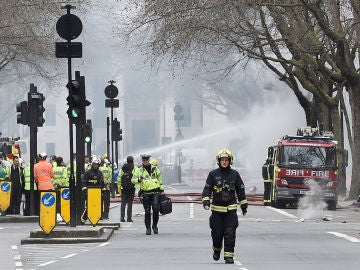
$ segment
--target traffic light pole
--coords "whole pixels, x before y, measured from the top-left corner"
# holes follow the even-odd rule
[[[115,193],[115,188],[114,173],[114,141],[112,137],[111,140],[111,165],[112,163],[111,170],[111,194],[112,198],[115,198],[116,192]],[[114,131],[113,118],[113,107],[111,107],[111,129],[112,133]]]
[[[68,116],[69,116],[69,148],[70,175],[69,179],[70,197],[70,227],[76,227],[76,220],[77,199],[74,173],[73,152],[74,145],[73,138],[73,120],[72,113],[74,104],[72,99],[73,95],[72,74],[72,70],[71,66],[72,58],[82,58],[82,43],[73,44],[71,41],[79,36],[82,31],[82,22],[78,17],[70,13],[70,10],[76,7],[68,4],[60,8],[66,9],[67,13],[59,18],[56,24],[56,30],[60,37],[66,40],[66,42],[57,42],[55,53],[57,58],[67,58],[68,70],[68,82],[69,96],[68,100],[69,110]]]
[[[29,113],[30,119],[29,117],[30,137],[30,210],[30,215],[34,216],[32,215],[38,214],[38,209],[35,209],[35,200],[39,200],[39,198],[35,198],[34,185],[35,187],[34,174],[34,165],[36,160],[37,154],[37,126],[35,120],[36,115],[35,114],[31,112],[32,108],[31,103],[31,94],[33,94],[37,92],[37,90],[35,86],[34,88],[34,84],[30,84],[30,90],[28,94]]]
[[[69,150],[70,176],[69,180],[70,196],[70,227],[76,227],[77,221],[76,221],[77,216],[77,212],[76,197],[74,169],[73,156],[74,156],[73,149],[74,144],[73,139],[73,125],[71,117],[69,115]],[[68,82],[71,83],[72,79],[71,57],[69,57],[68,60]],[[72,87],[70,87],[69,90],[69,96],[72,96]],[[72,108],[71,100],[70,98],[69,104],[70,102],[69,107]]]
[[[108,159],[110,155],[110,120],[108,116],[107,118],[107,155]]]

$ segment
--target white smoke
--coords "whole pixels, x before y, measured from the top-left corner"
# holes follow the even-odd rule
[[[328,216],[326,208],[327,208],[327,204],[321,199],[319,195],[321,191],[321,189],[318,183],[309,177],[308,179],[305,179],[305,181],[308,181],[308,185],[310,189],[306,192],[305,196],[300,199],[298,205],[298,216],[302,219],[314,219],[321,218],[325,216]]]

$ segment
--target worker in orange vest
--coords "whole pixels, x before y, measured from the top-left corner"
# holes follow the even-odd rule
[[[52,165],[46,161],[47,155],[45,152],[43,152],[39,154],[39,161],[38,163],[34,165],[34,179],[38,186],[38,190],[52,190],[54,189],[53,185],[52,180],[54,176],[54,171]]]

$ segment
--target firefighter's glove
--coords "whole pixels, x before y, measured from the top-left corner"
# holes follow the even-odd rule
[[[248,204],[246,203],[242,205],[241,206],[242,214],[245,216],[247,212],[247,210]]]
[[[205,200],[201,203],[203,203],[203,207],[207,207],[205,206],[210,207],[210,201],[209,200]]]

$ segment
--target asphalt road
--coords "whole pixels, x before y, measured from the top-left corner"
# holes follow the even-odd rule
[[[30,230],[39,228],[37,224],[16,224],[6,223],[0,224],[0,251],[2,255],[2,269],[138,269],[145,270],[194,269],[246,269],[250,270],[273,269],[318,269],[358,269],[360,264],[359,250],[360,246],[360,217],[358,209],[340,209],[336,211],[326,211],[310,206],[303,210],[292,209],[280,210],[269,207],[257,206],[250,206],[247,217],[239,216],[239,224],[235,252],[235,265],[226,265],[222,259],[217,262],[212,260],[212,245],[208,223],[209,211],[205,211],[200,204],[194,203],[173,204],[173,214],[160,217],[158,235],[145,235],[142,206],[138,204],[134,205],[134,223],[122,223],[120,228],[108,242],[103,243],[55,245],[20,245],[20,240],[28,235]],[[119,208],[115,203],[110,214],[111,221],[119,221]],[[189,191],[188,187],[177,186],[172,189]]]

